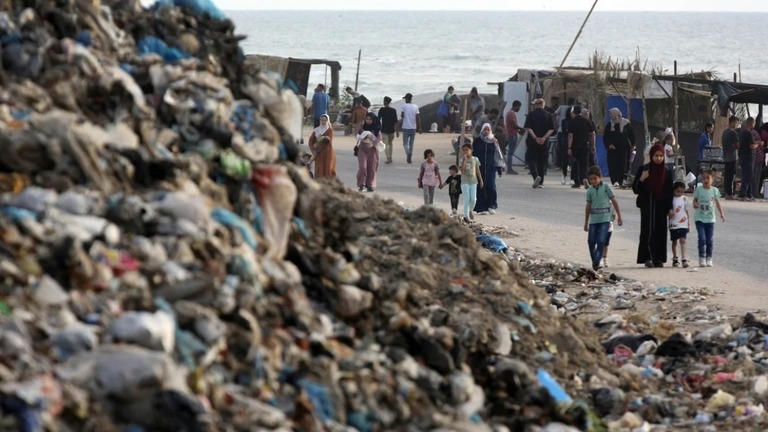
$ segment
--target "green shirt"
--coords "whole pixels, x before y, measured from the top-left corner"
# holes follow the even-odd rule
[[[612,219],[611,210],[612,205],[611,200],[615,197],[612,188],[607,184],[602,181],[598,187],[590,186],[587,191],[586,200],[590,205],[590,209],[589,224],[593,224],[611,222]]]
[[[478,158],[474,156],[466,161],[464,173],[462,173],[461,180],[462,184],[478,184],[477,172],[477,168],[480,166],[480,162]]]
[[[721,198],[720,190],[714,186],[707,189],[702,186],[696,188],[693,194],[693,198],[697,201],[698,205],[694,213],[694,221],[706,223],[716,223],[715,206],[716,206],[715,202]]]

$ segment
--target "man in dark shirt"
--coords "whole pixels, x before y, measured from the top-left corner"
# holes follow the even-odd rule
[[[532,188],[541,188],[546,170],[548,158],[548,138],[554,131],[554,126],[551,114],[544,110],[544,99],[537,99],[533,101],[534,110],[529,113],[525,122],[524,127],[527,131],[528,135],[526,142],[526,159],[528,160],[530,173],[534,179]]]
[[[739,118],[732,115],[729,119],[729,127],[723,131],[722,138],[724,169],[724,177],[725,199],[730,200],[734,199],[733,194],[733,183],[735,172],[735,166],[737,158],[737,150],[739,146],[739,136],[736,130]]]
[[[582,116],[582,107],[576,104],[571,111],[572,117],[569,123],[568,136],[568,155],[573,157],[572,176],[574,183],[573,188],[578,188],[581,184],[588,188],[587,177],[587,171],[589,167],[590,153],[595,132],[593,124],[586,118]]]
[[[739,159],[742,172],[741,179],[741,188],[739,192],[739,199],[752,201],[754,199],[752,195],[752,189],[754,165],[754,151],[757,147],[752,134],[755,122],[754,118],[748,117],[741,129],[739,137],[739,145],[738,147]]]
[[[390,97],[386,96],[383,101],[385,105],[378,111],[378,116],[381,122],[381,133],[383,136],[386,147],[385,150],[386,160],[386,164],[392,164],[393,141],[396,135],[399,136],[399,132],[396,131],[396,125],[398,124],[397,113],[396,109],[389,106],[392,100]]]

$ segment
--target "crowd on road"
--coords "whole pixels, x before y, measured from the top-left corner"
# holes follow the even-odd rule
[[[561,185],[587,189],[584,230],[588,233],[588,247],[593,268],[597,270],[608,265],[607,257],[614,220],[621,226],[623,221],[613,190],[617,187],[632,187],[641,218],[637,263],[650,268],[663,267],[668,260],[668,238],[671,242],[672,266],[690,266],[686,248],[686,239],[690,228],[689,207],[694,209],[694,223],[698,237],[699,267],[712,267],[714,228],[717,214],[725,222],[719,189],[713,186],[715,176],[709,169],[700,172],[690,206],[685,194],[689,184],[675,181],[675,137],[671,128],[661,132],[648,151],[648,162],[630,176],[629,168],[635,155],[635,136],[630,123],[616,107],[610,110],[603,137],[609,169],[610,182],[606,183],[596,162],[596,128],[590,112],[572,99],[561,106],[555,97],[548,108],[543,99],[535,99],[522,127],[516,118],[523,103],[516,100],[509,111],[500,119],[498,109],[486,109],[484,100],[473,87],[468,96],[470,138],[453,146],[460,154],[458,165],[451,165],[444,181],[433,150],[425,149],[415,183],[423,193],[424,205],[433,205],[436,189],[448,188],[452,215],[458,215],[461,204],[463,218],[467,221],[475,219],[475,215],[494,214],[498,208],[496,180],[506,173],[516,175],[511,165],[519,139],[524,138],[526,143],[525,161],[536,189],[543,189],[550,153],[550,137],[556,140],[557,169],[562,170]],[[376,187],[380,154],[384,154],[386,164],[392,164],[394,139],[401,135],[406,162],[412,165],[416,136],[422,132],[420,111],[409,92],[398,110],[391,107],[392,99],[386,96],[377,114],[369,111],[367,98],[347,88],[354,101],[350,119],[357,141],[353,151],[358,159],[357,185],[359,192],[373,192]],[[748,118],[738,131],[739,118],[731,117],[730,126],[723,134],[726,187],[725,199],[733,199],[732,178],[737,155],[741,161],[742,175],[741,198],[751,199],[749,178],[754,161],[750,156],[768,140],[768,127],[755,131],[753,118]],[[314,166],[314,177],[336,177],[336,161],[329,115],[330,101],[322,85],[318,85],[312,100],[314,127],[309,138],[308,167]],[[446,132],[456,132],[455,121],[459,100],[450,86],[437,109]],[[711,144],[712,124],[707,123],[699,143],[700,153]],[[503,146],[495,134],[503,135]]]

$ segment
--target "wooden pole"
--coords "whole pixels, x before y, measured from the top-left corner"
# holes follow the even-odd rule
[[[680,136],[679,121],[679,112],[678,114],[679,104],[678,97],[679,93],[678,86],[678,82],[674,80],[673,85],[674,111],[674,132],[678,138]],[[678,73],[677,62],[675,59],[674,64],[674,74],[676,77]],[[677,149],[681,148],[676,138],[675,143],[676,147],[675,152],[678,153]]]
[[[571,44],[569,48],[559,66],[562,68],[564,64],[571,52],[581,33],[597,4],[599,0],[595,0],[592,6],[584,20],[577,34]]]
[[[356,74],[355,82],[355,86],[354,90],[357,91],[358,89],[359,75],[361,58],[361,54],[362,50],[360,48],[358,55],[357,67]]]

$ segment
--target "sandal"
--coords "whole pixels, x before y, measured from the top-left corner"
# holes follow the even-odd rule
[[[689,260],[684,258],[683,260],[682,258],[682,267],[684,268],[688,268],[689,266]]]

